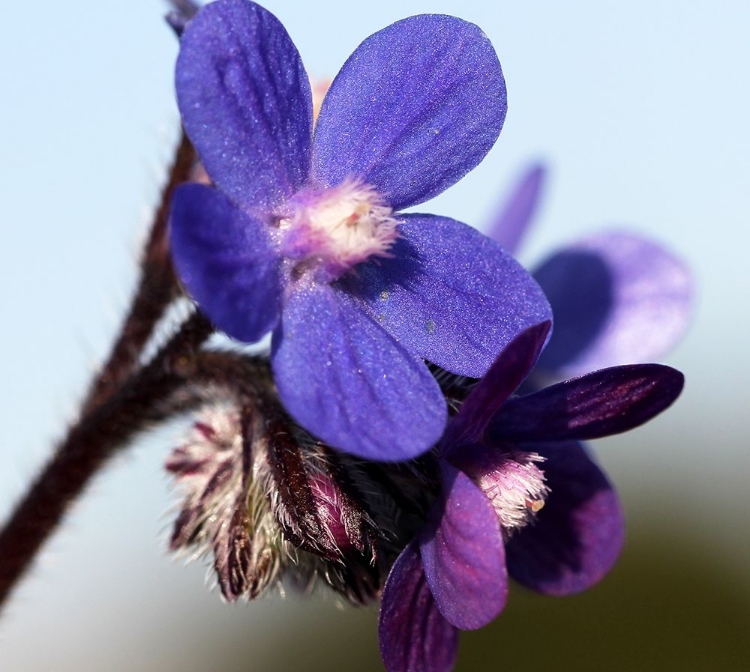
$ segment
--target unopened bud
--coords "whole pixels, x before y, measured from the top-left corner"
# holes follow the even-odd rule
[[[212,551],[218,584],[225,599],[232,602],[243,596],[254,598],[268,585],[278,578],[285,552],[283,538],[265,496],[265,487],[257,475],[251,473],[253,436],[252,425],[243,441],[239,413],[229,405],[218,405],[204,410],[195,423],[185,444],[173,452],[166,464],[167,469],[176,476],[185,496],[170,539],[170,548],[174,551],[191,551],[194,558]],[[258,427],[258,418],[251,418]]]
[[[369,562],[376,556],[375,542],[378,530],[361,501],[354,495],[342,469],[338,465],[338,456],[323,445],[278,419],[269,422],[267,459],[274,483],[274,511],[285,536],[300,548],[335,562],[342,562],[355,556],[361,556]]]

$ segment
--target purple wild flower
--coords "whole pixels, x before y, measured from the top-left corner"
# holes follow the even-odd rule
[[[575,242],[549,255],[532,273],[544,290],[552,306],[554,318],[554,329],[536,370],[559,379],[614,365],[656,360],[668,352],[683,336],[690,321],[693,298],[692,276],[687,265],[664,247],[645,237],[623,231],[612,230],[597,233]],[[532,165],[522,177],[490,226],[489,235],[511,253],[516,253],[538,206],[546,172],[544,165]]]
[[[486,375],[473,389],[450,422],[438,447],[442,474],[442,490],[428,515],[426,524],[395,561],[383,590],[379,630],[381,654],[388,672],[451,671],[457,652],[458,630],[479,628],[494,619],[505,607],[508,575],[528,587],[546,594],[565,595],[585,590],[604,576],[618,557],[624,538],[623,516],[615,492],[579,442],[630,430],[658,414],[674,401],[683,387],[683,375],[669,367],[652,364],[619,366],[594,372],[526,395],[511,396],[533,368],[548,336],[549,322],[528,329],[503,351]]]
[[[496,141],[506,114],[506,91],[500,65],[490,42],[477,26],[447,15],[419,15],[397,22],[366,39],[343,66],[325,98],[314,132],[309,80],[296,48],[275,16],[249,0],[219,0],[202,8],[184,29],[176,71],[176,90],[183,123],[215,187],[193,184],[178,188],[171,209],[171,242],[175,264],[185,286],[217,328],[239,341],[254,342],[272,330],[271,364],[282,401],[295,419],[327,444],[365,458],[390,461],[412,458],[438,442],[447,418],[445,401],[423,358],[459,375],[481,377],[504,346],[524,329],[550,317],[550,306],[537,284],[499,245],[460,222],[432,215],[395,213],[439,194],[476,166]]]

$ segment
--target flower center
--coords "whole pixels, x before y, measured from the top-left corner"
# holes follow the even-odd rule
[[[508,535],[532,522],[536,515],[543,507],[551,489],[546,485],[544,473],[538,465],[545,460],[536,453],[514,452],[499,455],[497,459],[485,464],[474,475],[475,480],[491,502],[500,520],[504,533]]]
[[[281,251],[284,256],[294,261],[294,274],[299,276],[312,270],[317,281],[330,282],[339,278],[354,266],[374,256],[389,257],[389,250],[398,236],[397,223],[392,216],[392,210],[372,187],[357,180],[348,179],[337,186],[322,190],[306,189],[299,192],[288,202],[286,211],[277,221],[282,232]]]

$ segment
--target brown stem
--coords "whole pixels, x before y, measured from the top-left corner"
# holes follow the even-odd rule
[[[119,335],[113,346],[109,357],[92,383],[81,407],[81,417],[85,416],[114,393],[126,378],[137,368],[140,356],[158,321],[163,315],[166,308],[181,292],[169,254],[168,237],[168,221],[170,202],[175,189],[179,184],[188,180],[196,160],[195,150],[183,131],[169,175],[168,181],[162,190],[160,204],[155,213],[148,240],[143,252],[140,265],[141,271],[139,282],[129,312],[124,321]]]
[[[139,282],[128,313],[108,358],[89,387],[78,418],[58,445],[52,457],[17,506],[0,534],[0,606],[4,603],[15,585],[29,567],[44,542],[59,525],[67,508],[82,492],[93,475],[141,429],[171,413],[172,394],[185,379],[174,369],[213,332],[203,315],[195,314],[145,368],[139,370],[141,353],[168,305],[181,291],[169,254],[168,227],[170,201],[177,185],[188,180],[196,160],[195,150],[183,131],[141,258]]]
[[[146,367],[140,368],[140,357],[157,324],[171,301],[180,295],[181,289],[170,258],[168,240],[168,222],[170,202],[176,186],[188,180],[197,158],[194,148],[183,131],[140,262],[140,278],[131,306],[109,356],[90,386],[78,418],[58,445],[52,457],[16,508],[0,534],[0,607],[29,567],[45,541],[59,525],[67,508],[81,494],[92,477],[112,456],[125,447],[135,434],[150,424],[170,416],[181,406],[187,407],[198,402],[198,394],[176,394],[185,382],[185,364],[214,329],[201,314],[196,313]]]
[[[151,424],[191,407],[201,400],[198,392],[191,393],[184,385],[191,369],[190,363],[198,348],[214,330],[201,313],[196,313],[146,367],[133,376],[108,398],[103,401],[71,428],[13,513],[0,535],[0,607],[4,603],[19,580],[30,566],[42,545],[58,526],[70,504],[78,498],[90,480],[111,457],[124,448],[133,437]]]

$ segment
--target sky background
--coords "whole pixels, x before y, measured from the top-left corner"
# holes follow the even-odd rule
[[[499,141],[485,161],[451,190],[419,208],[483,227],[520,173],[531,161],[544,160],[551,170],[544,202],[520,261],[533,263],[564,242],[605,227],[627,228],[664,242],[695,268],[697,296],[693,329],[666,362],[686,372],[687,388],[675,407],[642,430],[595,444],[596,454],[622,494],[630,519],[631,545],[610,580],[581,599],[541,600],[513,592],[509,609],[487,632],[465,638],[459,669],[495,669],[518,660],[530,671],[544,666],[532,635],[556,632],[569,643],[556,657],[577,669],[602,669],[602,655],[626,662],[643,651],[642,669],[666,669],[683,654],[681,669],[701,669],[702,654],[724,669],[743,669],[741,640],[750,624],[748,407],[749,347],[750,86],[750,3],[744,1],[514,2],[380,0],[373,4],[278,2],[264,4],[285,23],[312,77],[331,77],[362,39],[399,18],[423,12],[455,14],[480,25],[495,45],[508,83],[509,113]],[[7,513],[70,420],[95,365],[105,356],[134,282],[136,254],[177,136],[178,122],[171,77],[178,43],[161,19],[167,5],[159,0],[60,3],[43,0],[36,3],[7,3],[0,49],[0,191],[3,207],[0,253],[1,347],[0,432],[0,516]],[[204,586],[205,569],[199,563],[186,568],[164,555],[169,505],[175,501],[160,465],[180,434],[174,426],[151,435],[100,475],[46,550],[0,620],[0,664],[3,670],[195,670],[378,669],[373,611],[340,610],[332,599],[269,599],[229,608]],[[590,643],[609,631],[606,647]]]

